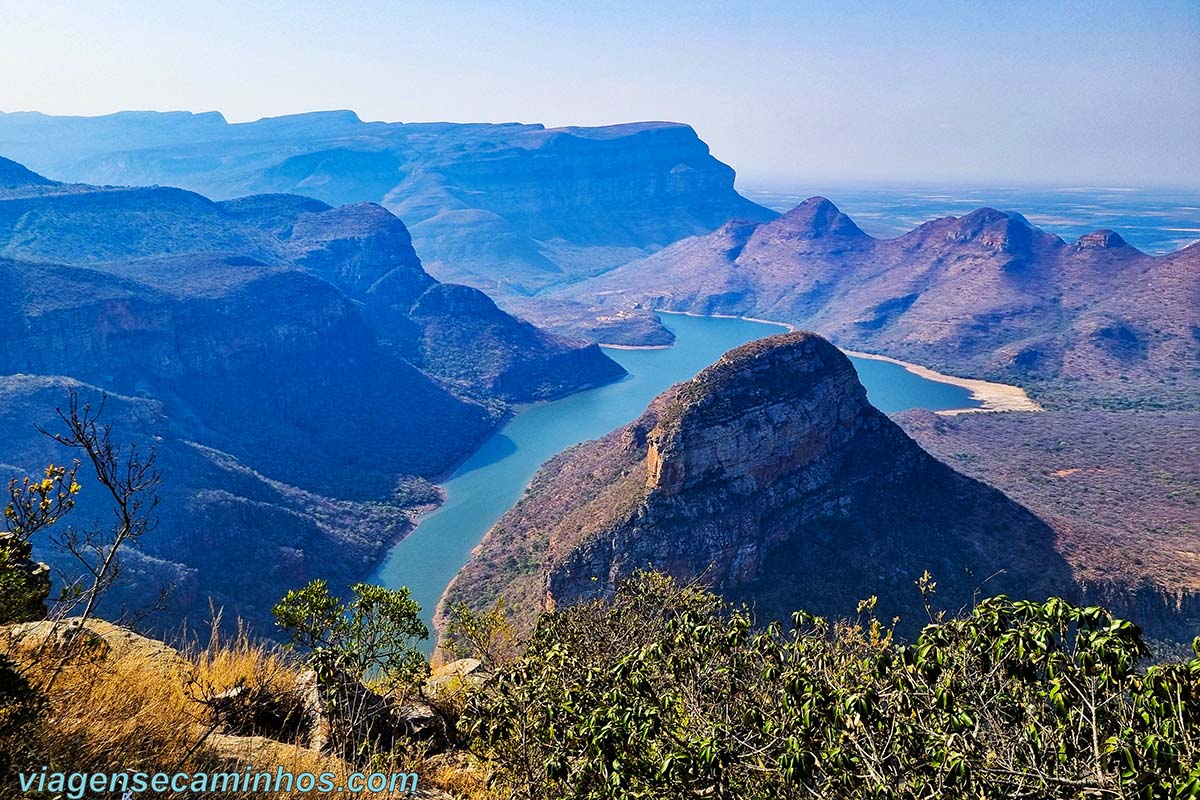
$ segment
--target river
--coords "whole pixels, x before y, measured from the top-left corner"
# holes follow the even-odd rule
[[[614,383],[557,400],[523,407],[444,482],[446,501],[389,551],[371,581],[389,587],[408,586],[428,625],[442,592],[492,525],[518,500],[539,466],[550,457],[575,444],[599,437],[639,416],[653,398],[672,385],[691,377],[737,345],[787,330],[781,326],[739,319],[665,315],[662,322],[676,334],[675,346],[665,349],[629,350],[606,348],[606,352],[628,370],[628,376]],[[898,364],[852,357],[872,404],[888,413],[919,407],[934,410],[978,407],[965,388],[920,378]]]

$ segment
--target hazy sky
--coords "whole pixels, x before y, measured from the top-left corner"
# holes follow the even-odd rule
[[[518,121],[584,125],[666,118],[691,123],[720,157],[749,179],[1011,182],[1138,186],[1168,184],[1200,187],[1200,0],[1095,2],[776,2],[491,0],[235,3],[206,0],[0,2],[0,109],[93,115],[124,109],[221,110],[232,122],[316,109],[351,108],[365,119],[396,121]]]

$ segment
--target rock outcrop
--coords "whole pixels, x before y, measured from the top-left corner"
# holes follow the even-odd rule
[[[857,601],[875,594],[885,618],[897,613],[908,632],[927,619],[914,580],[928,569],[938,582],[937,605],[954,610],[969,605],[976,594],[1072,595],[1078,590],[1046,524],[998,492],[960,474],[927,454],[869,402],[850,361],[827,341],[811,333],[792,333],[761,340],[734,350],[693,379],[658,397],[638,422],[550,461],[534,480],[526,497],[496,525],[449,591],[450,599],[481,603],[503,594],[514,609],[531,600],[551,608],[609,594],[620,580],[639,567],[661,569],[679,578],[705,581],[733,599],[751,601],[761,619],[786,619],[797,608],[833,615],[852,614]]]

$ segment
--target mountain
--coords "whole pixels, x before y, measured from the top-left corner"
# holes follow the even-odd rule
[[[503,313],[479,290],[440,283],[423,271],[405,226],[387,210],[369,203],[335,208],[309,198],[273,194],[217,203],[189,191],[156,187],[116,188],[56,184],[11,166],[2,165],[9,189],[0,198],[0,369],[9,397],[0,460],[15,474],[37,473],[53,456],[27,439],[74,387],[90,399],[109,394],[118,435],[144,442],[153,440],[172,453],[167,479],[175,496],[167,536],[148,537],[143,556],[176,564],[166,571],[195,587],[173,620],[207,609],[206,596],[227,599],[256,624],[295,575],[359,575],[378,559],[382,546],[410,528],[410,511],[438,500],[429,482],[467,454],[501,421],[509,403],[543,399],[621,376],[623,370],[593,345],[563,340]],[[212,545],[231,537],[253,558],[231,561]],[[202,565],[219,557],[221,568]]]
[[[6,191],[38,186],[53,186],[54,182],[30,170],[21,164],[0,156],[0,191]]]
[[[116,188],[73,185],[58,191],[11,192],[0,204],[0,256],[20,261],[82,265],[172,296],[222,293],[264,278],[283,265],[336,288],[338,296],[354,306],[356,322],[367,323],[380,345],[469,393],[498,396],[513,403],[546,398],[621,375],[621,369],[594,347],[548,335],[501,312],[480,292],[462,286],[453,291],[460,301],[456,309],[445,309],[442,299],[449,290],[425,272],[404,223],[380,206],[364,203],[334,208],[314,199],[290,195],[264,195],[217,202],[184,190],[158,187]],[[320,292],[317,282],[295,275],[271,277],[274,286],[303,285],[306,293]],[[442,339],[459,324],[470,327],[473,336],[458,338],[457,350]]]
[[[34,113],[0,113],[0,150],[58,179],[93,183],[164,184],[183,187],[220,199],[263,193],[300,193],[333,204],[379,202],[406,221],[432,275],[483,289],[505,303],[646,255],[683,237],[709,232],[733,217],[768,220],[776,214],[745,199],[734,190],[734,170],[715,159],[690,127],[676,123],[648,122],[592,128],[546,128],[538,124],[363,123],[353,112],[323,112],[229,124],[218,114],[125,112],[104,117],[55,117]]]
[[[269,477],[228,453],[195,440],[205,434],[189,414],[169,415],[166,403],[155,398],[127,396],[61,376],[0,375],[0,471],[6,476],[35,474],[48,463],[63,463],[69,456],[36,429],[61,430],[54,408],[63,405],[72,390],[88,401],[104,403],[102,421],[112,425],[114,441],[155,448],[163,478],[155,528],[134,546],[122,550],[120,576],[101,605],[104,616],[173,637],[185,621],[194,629],[207,626],[210,599],[228,627],[243,619],[261,636],[272,631],[271,608],[285,590],[319,577],[341,587],[363,578],[392,542],[412,529],[415,513],[441,500],[435,486],[417,477],[395,477],[386,494],[370,499],[347,499],[315,492]],[[110,524],[111,514],[100,487],[84,467],[79,474],[79,503],[67,520],[79,529]],[[36,556],[70,575],[78,566],[44,540],[36,549]],[[357,474],[369,482],[376,476],[366,465]],[[355,475],[343,473],[343,489],[352,488]]]
[[[1078,594],[1077,585],[1050,526],[996,490],[959,473],[926,453],[885,415],[870,405],[849,358],[816,334],[798,332],[771,337],[730,351],[712,366],[655,399],[639,420],[602,438],[567,451],[544,465],[522,500],[498,522],[448,590],[447,599],[482,606],[502,595],[527,624],[531,611],[606,595],[634,569],[654,567],[682,579],[700,579],[733,599],[752,602],[761,621],[787,618],[796,609],[831,615],[851,614],[858,600],[876,595],[883,620],[899,614],[903,631],[911,632],[928,619],[913,581],[927,568],[937,581],[936,605],[953,610],[970,605],[977,592],[1037,597]]]
[[[817,330],[845,348],[881,353],[952,373],[1024,385],[1052,406],[1079,402],[1107,408],[1149,404],[1194,408],[1200,380],[1200,245],[1157,258],[1140,252],[1111,231],[1097,231],[1070,243],[1034,227],[1018,214],[983,208],[961,217],[934,219],[895,239],[872,239],[825,198],[812,198],[770,223],[732,222],[707,235],[685,239],[644,259],[558,291],[550,298],[564,303],[543,317],[561,329],[615,343],[659,343],[646,335],[646,308],[767,318]]]

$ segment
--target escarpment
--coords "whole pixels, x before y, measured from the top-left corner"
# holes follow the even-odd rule
[[[230,124],[218,114],[130,112],[93,118],[0,113],[0,150],[56,178],[93,182],[177,185],[216,198],[280,192],[309,194],[333,205],[367,202],[380,203],[406,221],[429,272],[437,278],[482,288],[505,308],[552,285],[581,278],[650,253],[681,238],[712,231],[730,219],[769,220],[777,214],[742,197],[734,188],[734,170],[715,158],[691,126],[664,121],[595,127],[547,128],[539,124],[365,123],[351,112],[324,112]]]
[[[553,608],[604,596],[635,569],[652,568],[709,584],[730,598],[750,602],[761,620],[786,619],[797,609],[832,615],[852,613],[858,600],[876,595],[884,618],[900,615],[902,629],[911,631],[928,619],[914,580],[928,569],[938,583],[934,605],[953,610],[969,605],[976,594],[1074,595],[1077,590],[1068,566],[1055,549],[1054,532],[1030,512],[984,484],[961,475],[923,451],[898,426],[871,405],[850,361],[827,341],[812,333],[789,333],[738,347],[695,377],[660,396],[636,423],[551,460],[535,478],[525,498],[496,525],[449,591],[449,597],[483,604],[500,595]]]
[[[317,576],[343,586],[363,577],[390,543],[411,529],[414,515],[439,499],[429,480],[466,455],[494,430],[509,403],[543,399],[619,377],[624,371],[592,344],[556,337],[499,309],[480,290],[438,282],[424,270],[404,223],[381,206],[365,203],[334,208],[316,199],[275,193],[219,203],[188,191],[161,187],[103,187],[57,183],[0,158],[0,464],[5,478],[34,474],[62,457],[36,429],[56,427],[55,409],[75,390],[86,403],[104,398],[115,439],[158,449],[165,476],[159,531],[128,550],[129,577],[108,608],[159,608],[153,623],[169,627],[206,618],[209,601],[269,632],[271,607],[285,589]],[[158,603],[158,589],[171,587],[170,604]],[[60,568],[54,552],[37,555]]]

